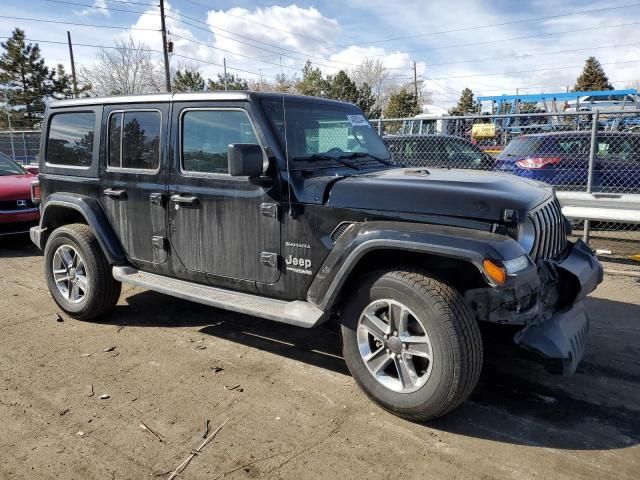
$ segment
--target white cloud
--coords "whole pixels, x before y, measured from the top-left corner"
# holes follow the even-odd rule
[[[221,66],[224,57],[231,72],[234,68],[255,73],[236,72],[247,78],[272,77],[281,70],[299,74],[307,57],[326,74],[334,74],[340,69],[350,70],[367,58],[380,58],[398,84],[411,81],[413,61],[417,62],[418,76],[426,80],[427,89],[435,92],[436,103],[447,104],[455,101],[464,87],[471,87],[476,94],[514,93],[517,87],[521,92],[560,91],[573,84],[586,58],[595,54],[616,87],[623,87],[640,76],[640,64],[634,62],[640,60],[640,46],[601,48],[635,42],[638,25],[612,26],[640,21],[640,8],[616,9],[528,22],[508,23],[528,18],[555,15],[565,12],[603,8],[611,4],[589,0],[538,0],[534,3],[519,2],[506,9],[502,6],[469,0],[459,0],[455,2],[412,0],[391,3],[387,0],[351,0],[348,7],[337,11],[335,18],[326,12],[334,12],[332,4],[306,8],[297,5],[275,6],[221,10],[187,9],[193,18],[184,18],[191,26],[167,17],[167,25],[176,53],[171,64],[182,63],[199,64],[202,74],[213,77],[222,70]],[[115,36],[128,35],[158,51],[162,49],[157,8],[151,7],[130,26],[157,30],[153,31],[130,30],[125,32],[85,29],[73,31],[74,41],[109,45]],[[82,62],[91,63],[92,49],[80,49],[76,56]],[[181,12],[172,5],[166,5],[168,15],[180,18]],[[57,58],[65,58],[64,48],[53,47]],[[215,65],[183,59],[179,55],[195,58]],[[112,5],[101,0],[96,0],[93,6]],[[391,37],[409,37],[394,41],[380,41]],[[550,54],[545,53],[578,49],[585,50]],[[93,13],[102,14],[109,11],[93,8]]]
[[[230,64],[241,64],[246,69],[261,69],[278,73],[280,63],[290,71],[293,66],[298,70],[308,57],[315,63],[323,63],[332,45],[332,39],[340,35],[340,28],[337,21],[322,15],[316,8],[302,8],[295,5],[283,6],[259,7],[252,11],[242,8],[232,8],[226,11],[213,10],[208,12],[207,22],[212,30],[215,46],[226,51],[225,55]],[[243,58],[239,55],[249,56],[264,60],[264,62]]]
[[[95,0],[92,6],[79,11],[74,11],[75,14],[81,16],[87,16],[96,14],[101,15],[107,17],[111,16],[110,12],[107,8],[107,0]]]

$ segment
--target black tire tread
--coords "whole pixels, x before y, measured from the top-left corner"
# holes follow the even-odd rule
[[[91,262],[95,283],[100,286],[100,294],[92,295],[83,311],[78,313],[65,312],[78,320],[87,320],[99,316],[113,308],[118,301],[121,291],[121,283],[115,280],[112,275],[111,268],[93,231],[88,225],[80,223],[66,225],[55,230],[49,237],[45,251],[45,262],[48,257],[47,252],[50,241],[61,235],[66,235],[75,241],[89,254],[85,261]]]
[[[450,333],[449,338],[451,339],[454,352],[467,351],[468,355],[461,355],[460,361],[454,362],[455,367],[454,376],[455,380],[452,384],[447,400],[440,405],[429,409],[416,415],[416,420],[441,416],[456,408],[471,394],[477,383],[482,369],[483,357],[482,341],[480,331],[476,320],[459,292],[451,286],[444,282],[432,277],[426,272],[420,270],[390,271],[390,276],[406,283],[419,292],[430,302],[433,309],[441,313],[445,327]]]
[[[411,412],[396,410],[382,406],[395,414],[412,421],[425,421],[442,416],[454,409],[467,399],[477,384],[483,364],[483,351],[481,334],[477,322],[462,296],[457,290],[445,282],[434,277],[427,271],[419,269],[403,268],[396,270],[385,270],[373,272],[362,283],[369,286],[376,280],[386,277],[402,283],[420,295],[440,317],[447,332],[455,358],[453,379],[447,396],[438,404],[427,405],[420,409],[415,409]]]

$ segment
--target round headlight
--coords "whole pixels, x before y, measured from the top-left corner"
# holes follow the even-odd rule
[[[526,220],[519,225],[518,241],[519,243],[527,253],[530,253],[534,245],[536,235],[534,226],[532,221],[530,218],[526,218]]]

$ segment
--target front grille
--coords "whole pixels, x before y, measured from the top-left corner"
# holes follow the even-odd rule
[[[552,259],[559,255],[565,249],[567,236],[566,225],[561,210],[560,204],[555,196],[530,212],[529,217],[533,223],[535,234],[535,240],[530,255],[534,260],[545,259]]]
[[[21,210],[35,208],[35,206],[30,199],[23,199],[21,200],[16,200],[0,201],[0,210],[11,211]],[[17,203],[20,202],[20,205]]]

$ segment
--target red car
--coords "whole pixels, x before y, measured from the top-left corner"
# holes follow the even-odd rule
[[[32,200],[32,188],[40,188],[31,184],[38,179],[33,170],[29,171],[16,163],[4,154],[0,153],[0,236],[20,234],[29,232],[30,227],[38,224],[40,214],[38,206]]]

